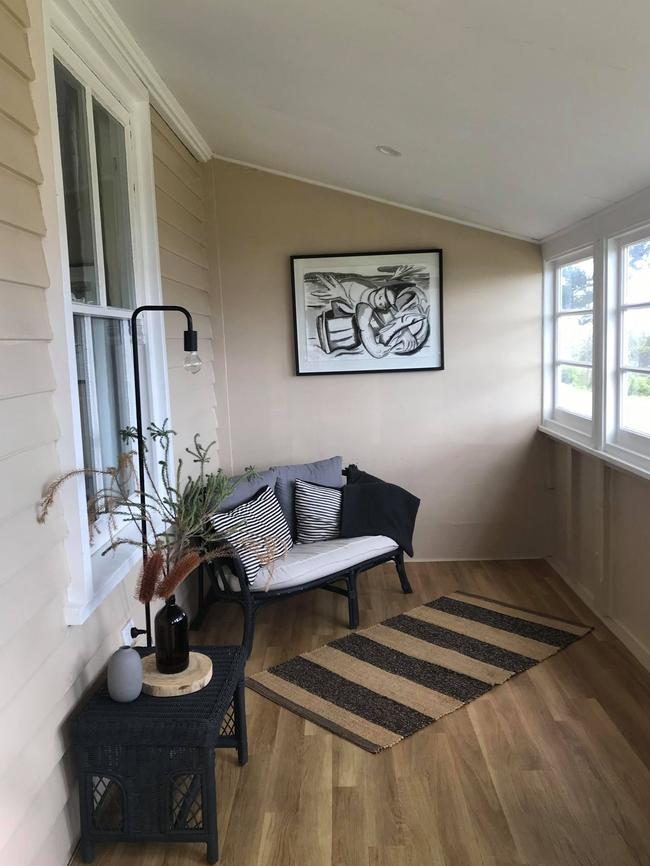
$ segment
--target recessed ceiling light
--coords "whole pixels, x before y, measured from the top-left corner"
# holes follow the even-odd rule
[[[400,151],[390,146],[386,145],[377,145],[376,150],[383,155],[394,157],[401,157],[402,155]]]

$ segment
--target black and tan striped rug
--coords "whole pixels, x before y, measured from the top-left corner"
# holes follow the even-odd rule
[[[371,752],[381,752],[509,679],[539,663],[591,631],[591,627],[575,624],[465,593],[454,592],[369,628],[349,634],[311,652],[304,653],[247,679],[248,687]]]

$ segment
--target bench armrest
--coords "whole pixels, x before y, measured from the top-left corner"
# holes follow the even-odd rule
[[[242,595],[249,596],[251,591],[249,582],[244,569],[243,564],[234,549],[228,557],[217,557],[209,563],[211,580],[216,583],[218,589],[224,592],[232,592],[226,578],[224,571],[224,566],[228,566],[237,579],[239,584],[239,589]]]

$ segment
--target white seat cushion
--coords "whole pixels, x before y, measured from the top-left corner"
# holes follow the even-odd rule
[[[330,574],[338,572],[365,561],[397,549],[398,545],[391,539],[385,536],[363,536],[354,538],[343,538],[307,544],[296,543],[288,552],[285,558],[281,558],[274,561],[271,568],[265,567],[261,568],[250,585],[252,591],[285,589],[307,583]],[[239,592],[239,584],[235,576],[224,568],[231,590]]]

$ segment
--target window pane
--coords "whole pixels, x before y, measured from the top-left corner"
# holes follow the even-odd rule
[[[107,301],[107,305],[122,308],[133,308],[134,286],[125,139],[125,128],[93,98],[93,111],[98,177]]]
[[[118,465],[120,453],[124,450],[119,431],[124,427],[132,424],[130,380],[127,374],[130,361],[130,348],[129,325],[125,320],[74,315],[74,328],[84,467],[102,469]],[[86,480],[86,493],[89,500],[107,483],[98,477],[88,476]]]
[[[86,318],[75,314],[74,319],[74,333],[76,353],[77,377],[81,422],[84,467],[92,467],[95,463],[92,444],[91,399],[92,380],[89,374],[89,348],[86,341],[84,323]],[[85,476],[86,497],[89,501],[96,492],[96,479],[92,476]]]
[[[592,418],[592,369],[561,364],[557,369],[556,404],[558,408],[588,418]]]
[[[127,322],[117,319],[92,317],[92,329],[97,408],[99,423],[98,436],[102,469],[117,466],[120,453],[124,450],[119,431],[132,423],[130,408],[131,400],[127,375],[128,352],[130,341]]]
[[[95,258],[94,237],[90,185],[89,155],[85,107],[85,93],[82,86],[56,58],[54,62],[61,158],[71,290],[74,301],[94,304],[98,303],[97,275]]]
[[[593,330],[593,316],[589,314],[577,314],[573,315],[566,315],[558,317],[558,360],[572,361],[587,364],[592,364]]]
[[[593,258],[588,258],[581,261],[565,265],[559,269],[559,309],[566,310],[592,309],[593,305]]]
[[[624,300],[625,304],[650,302],[650,238],[624,247],[624,273],[623,277],[624,287]]]
[[[648,308],[630,309],[624,312],[623,317],[623,366],[642,368],[650,370],[650,307]]]
[[[623,376],[621,396],[621,427],[650,436],[650,374],[638,373],[625,373]]]

